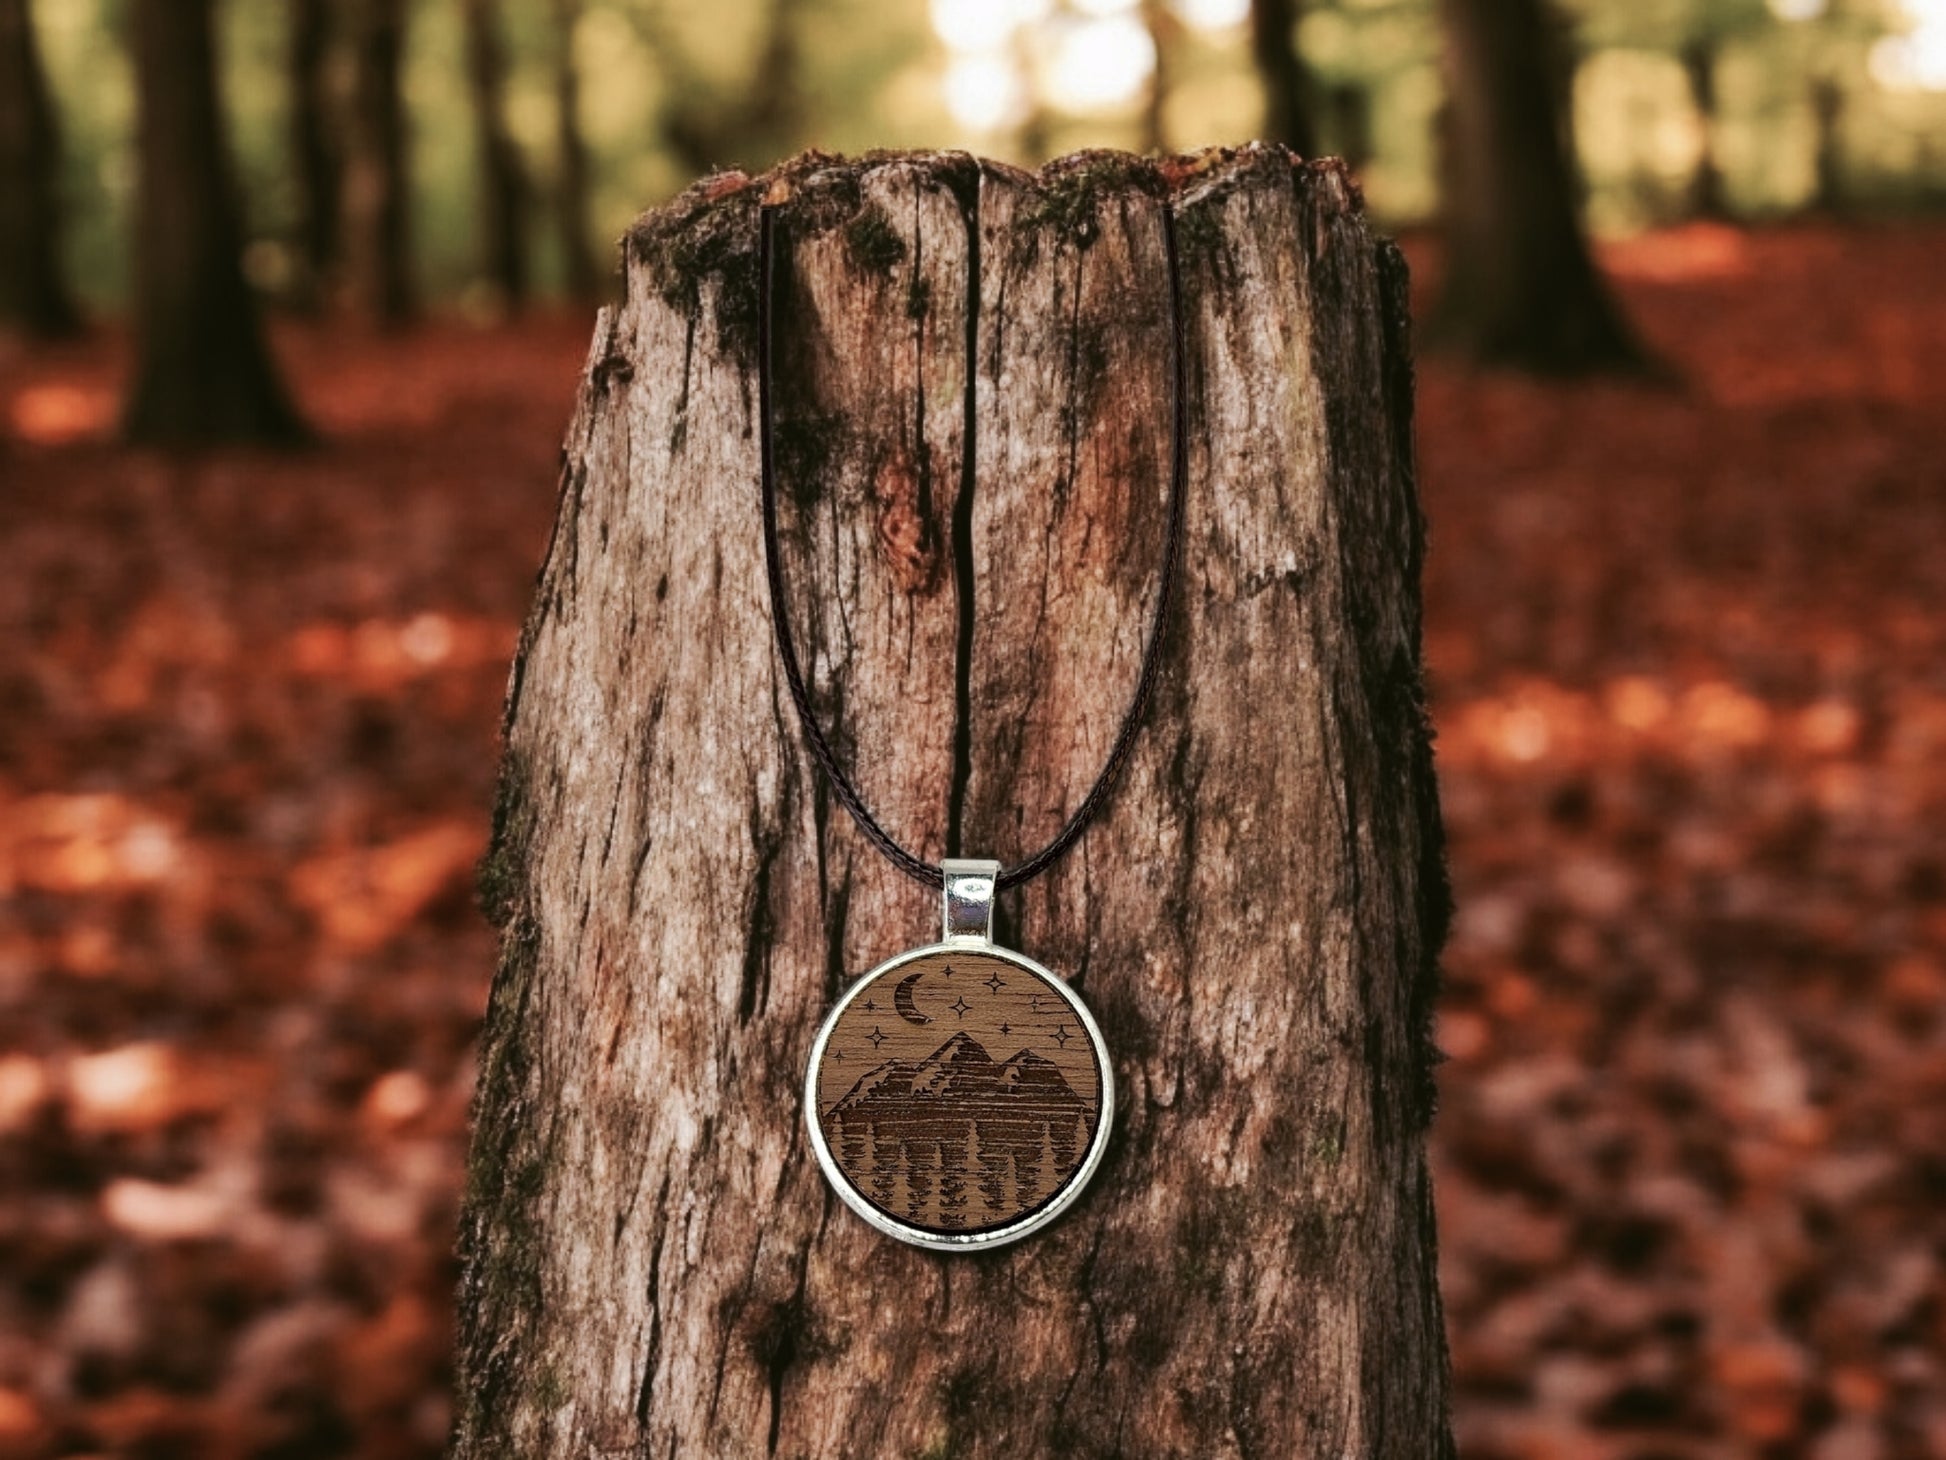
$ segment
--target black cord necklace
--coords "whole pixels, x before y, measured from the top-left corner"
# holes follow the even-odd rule
[[[952,858],[930,864],[895,841],[866,807],[815,718],[790,626],[779,542],[773,418],[774,214],[766,205],[759,218],[758,400],[763,531],[771,612],[784,678],[811,751],[837,798],[872,844],[909,877],[943,891],[943,941],[897,955],[852,984],[827,1018],[813,1046],[805,1092],[810,1139],[828,1180],[850,1207],[878,1229],[910,1243],[941,1250],[973,1250],[1017,1240],[1049,1222],[1077,1198],[1104,1154],[1115,1105],[1112,1072],[1102,1035],[1079,995],[1041,965],[991,941],[992,896],[1039,875],[1070,849],[1104,805],[1134,745],[1159,669],[1184,536],[1187,460],[1185,335],[1174,212],[1165,205],[1161,215],[1167,271],[1173,400],[1169,506],[1160,578],[1136,688],[1108,756],[1090,789],[1052,841],[1003,872],[996,861]]]

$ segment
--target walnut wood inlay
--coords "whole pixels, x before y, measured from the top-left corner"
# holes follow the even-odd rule
[[[1006,1225],[1038,1211],[1067,1185],[1092,1145],[1100,1115],[1103,1071],[1096,1043],[1054,982],[1005,959],[978,952],[941,951],[891,968],[855,994],[841,1012],[824,1047],[817,1083],[819,1124],[834,1161],[865,1200],[899,1221],[930,1231],[971,1233]]]

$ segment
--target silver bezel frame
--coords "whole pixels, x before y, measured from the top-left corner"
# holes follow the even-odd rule
[[[812,1147],[829,1184],[851,1210],[880,1232],[912,1245],[936,1251],[965,1252],[989,1250],[1015,1242],[1052,1223],[1073,1205],[1091,1181],[1105,1155],[1115,1116],[1114,1074],[1105,1039],[1081,997],[1062,978],[1025,955],[985,940],[961,938],[908,950],[876,966],[853,982],[826,1017],[812,1046],[804,1080],[804,1116]],[[818,1077],[828,1039],[842,1013],[862,991],[881,977],[912,961],[932,955],[970,952],[997,957],[1043,979],[1065,998],[1095,1049],[1101,1084],[1101,1106],[1090,1148],[1064,1188],[1043,1207],[1007,1225],[969,1233],[941,1233],[910,1226],[886,1214],[860,1193],[833,1158],[818,1122]]]

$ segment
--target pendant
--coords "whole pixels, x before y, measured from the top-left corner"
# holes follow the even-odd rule
[[[1078,994],[1039,964],[990,940],[997,861],[944,861],[944,941],[902,953],[867,973],[845,992],[816,1035],[804,1090],[810,1141],[826,1177],[847,1206],[879,1230],[908,1243],[937,1250],[980,1251],[1018,1240],[1052,1222],[1077,1199],[1103,1158],[1114,1112],[1113,1078],[1102,1034]]]

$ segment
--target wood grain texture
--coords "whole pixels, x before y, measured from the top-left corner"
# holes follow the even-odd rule
[[[1404,266],[1366,227],[1344,173],[1256,147],[1156,163],[1085,153],[1032,176],[951,154],[799,159],[762,179],[720,174],[640,222],[625,243],[626,302],[601,317],[568,442],[561,510],[510,689],[501,812],[482,887],[506,939],[483,1042],[475,1143],[462,1229],[459,1456],[1438,1456],[1450,1452],[1424,1132],[1431,1105],[1427,1026],[1446,897],[1418,653],[1421,532],[1412,479]],[[1064,863],[1001,901],[998,939],[1071,976],[1104,1027],[1122,1104],[1107,1159],[1082,1203],[1042,1234],[987,1256],[927,1254],[877,1235],[831,1196],[810,1154],[799,1102],[811,1039],[848,978],[935,934],[938,894],[901,880],[833,806],[802,746],[771,644],[759,533],[754,375],[756,213],[761,199],[780,209],[780,444],[790,596],[823,720],[887,828],[915,851],[1020,859],[1052,834],[1100,765],[1133,686],[1162,543],[1169,419],[1162,205],[1176,206],[1188,324],[1192,472],[1183,582],[1148,723],[1111,806]]]

